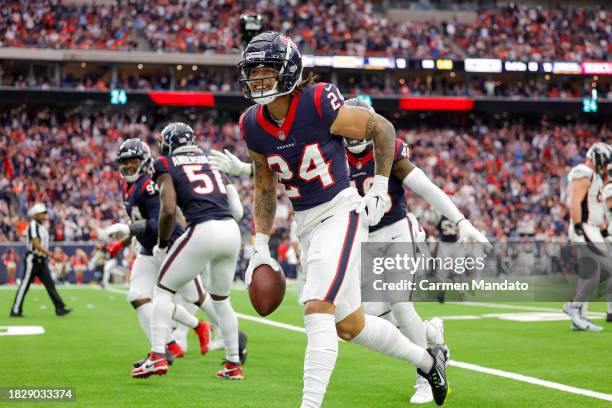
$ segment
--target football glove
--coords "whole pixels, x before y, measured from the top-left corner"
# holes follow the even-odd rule
[[[457,224],[460,242],[466,242],[479,243],[484,244],[485,249],[491,249],[492,247],[489,241],[484,234],[482,234],[479,230],[475,228],[469,220],[464,218],[459,220]]]
[[[162,265],[167,255],[168,248],[167,246],[162,248],[160,248],[158,243],[153,249],[153,256],[160,266]]]
[[[245,285],[248,287],[251,283],[253,272],[260,265],[266,264],[276,271],[280,271],[280,266],[276,260],[271,257],[268,244],[269,236],[257,233],[256,236],[256,242],[252,250],[251,255],[247,269],[245,273]]]
[[[208,160],[212,169],[215,170],[221,171],[230,175],[237,176],[247,176],[251,175],[251,164],[242,162],[239,158],[234,155],[228,150],[224,148],[224,153],[222,153],[213,149],[208,157]]]
[[[362,199],[356,210],[356,214],[360,214],[366,210],[366,217],[367,225],[372,226],[378,224],[384,215],[385,209],[387,205],[388,195],[387,193],[388,189],[388,178],[380,175],[375,175],[371,188],[366,193]]]
[[[125,236],[130,235],[130,229],[128,224],[120,223],[116,223],[106,228],[106,233],[108,236],[112,236],[116,234],[118,234],[122,236]]]

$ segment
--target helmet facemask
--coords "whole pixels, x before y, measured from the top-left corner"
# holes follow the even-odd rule
[[[372,139],[365,139],[361,140],[357,139],[344,138],[344,144],[347,150],[351,153],[357,155],[365,154],[367,150],[368,152],[373,144]]]
[[[241,62],[238,67],[240,78],[240,82],[245,97],[260,105],[266,105],[274,101],[276,97],[286,95],[293,92],[299,83],[299,81],[292,82],[292,79],[299,68],[294,62],[287,60],[274,62],[266,61]],[[251,78],[251,74],[254,68],[269,68],[276,73],[269,76],[255,78]],[[264,82],[272,80],[275,81],[271,88],[265,89]],[[298,76],[301,77],[301,70]]]
[[[123,178],[129,183],[137,181],[140,176],[148,172],[152,161],[149,148],[146,144],[135,139],[130,139],[123,144],[117,157],[117,159],[119,170]],[[129,160],[133,160],[134,159],[138,160],[138,164],[132,174],[127,174],[126,166]]]

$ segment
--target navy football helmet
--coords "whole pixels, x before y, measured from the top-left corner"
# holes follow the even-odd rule
[[[124,141],[120,147],[116,159],[117,160],[120,172],[124,179],[130,183],[136,182],[141,175],[146,173],[151,165],[152,159],[149,147],[146,143],[137,138],[132,138]],[[137,158],[140,162],[140,163],[136,171],[132,174],[128,175],[125,168],[126,160]]]
[[[301,55],[296,45],[289,37],[277,32],[264,32],[254,37],[249,43],[242,54],[242,61],[238,64],[239,80],[245,97],[256,103],[264,105],[272,102],[277,96],[291,94],[301,81],[303,65]],[[275,72],[274,76],[254,79],[250,79],[251,71],[258,67],[271,67]],[[255,90],[257,81],[262,82],[273,78],[276,82],[272,89],[259,91]]]
[[[352,153],[358,155],[366,153],[373,145],[373,139],[361,139],[344,138],[344,144],[347,150]],[[345,105],[358,107],[367,109],[373,111],[373,108],[365,101],[361,99],[356,98],[352,98],[345,101]]]
[[[180,147],[189,146],[196,146],[196,140],[194,130],[188,125],[181,122],[173,122],[165,126],[161,132],[160,152],[164,155],[170,154]]]

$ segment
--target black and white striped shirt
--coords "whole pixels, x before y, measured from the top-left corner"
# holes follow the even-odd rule
[[[27,240],[27,246],[28,254],[32,254],[38,257],[46,257],[46,254],[43,253],[34,249],[32,242],[33,238],[38,238],[42,247],[48,250],[49,246],[49,235],[47,229],[40,223],[35,220],[31,220],[28,228],[26,236]]]

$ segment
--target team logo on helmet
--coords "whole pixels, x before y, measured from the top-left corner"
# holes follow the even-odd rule
[[[162,154],[170,154],[180,147],[192,145],[196,146],[195,134],[191,126],[182,122],[174,122],[167,125],[161,132],[161,136],[160,149]]]

